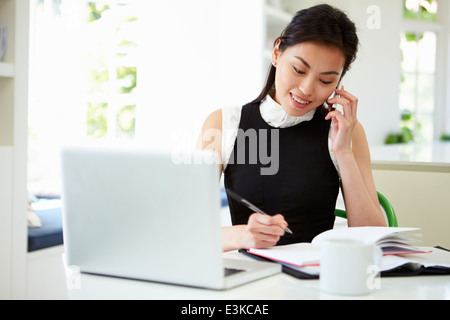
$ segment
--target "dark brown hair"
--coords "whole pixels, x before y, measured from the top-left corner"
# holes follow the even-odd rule
[[[292,46],[303,42],[312,41],[316,41],[335,46],[341,50],[345,57],[345,63],[341,78],[345,75],[356,58],[359,42],[355,25],[347,16],[344,12],[329,5],[324,4],[305,9],[297,12],[288,26],[285,28],[280,37],[275,40],[275,44],[280,40],[279,48],[281,52]],[[273,88],[275,81],[276,68],[271,65],[268,74],[265,85],[261,93],[252,103],[261,102]]]

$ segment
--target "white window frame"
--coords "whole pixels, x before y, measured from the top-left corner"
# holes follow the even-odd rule
[[[450,134],[450,1],[439,1],[439,9],[437,15],[437,19],[441,24],[441,32],[437,39],[437,51],[436,64],[437,68],[436,73],[436,85],[435,89],[436,101],[434,129],[435,138],[439,139],[443,133]]]
[[[430,22],[402,19],[402,24],[401,28],[402,32],[408,32],[418,34],[426,32],[434,32],[436,35],[436,65],[435,76],[434,95],[433,128],[433,141],[439,140],[442,134],[450,130],[450,124],[448,124],[450,120],[450,94],[447,93],[447,84],[450,79],[449,61],[450,59],[449,53],[450,35],[450,24],[448,20],[450,19],[450,8],[449,1],[439,1],[438,6],[437,18],[436,22]],[[414,113],[415,121],[417,121],[417,108]]]

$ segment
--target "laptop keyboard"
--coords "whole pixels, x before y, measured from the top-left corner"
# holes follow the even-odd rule
[[[246,271],[242,269],[228,268],[224,268],[224,275],[225,277],[228,276],[241,272]]]

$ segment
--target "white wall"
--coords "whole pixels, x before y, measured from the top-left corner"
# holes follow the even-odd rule
[[[211,105],[220,106],[218,92],[209,84],[217,82],[218,76],[216,63],[218,47],[217,37],[219,32],[217,21],[219,5],[217,1],[203,0],[188,1],[170,0],[168,1],[143,1],[139,10],[142,33],[139,40],[139,49],[140,59],[138,77],[138,102],[136,132],[136,139],[150,147],[163,148],[169,143],[176,143],[178,139],[192,140],[193,131],[196,127],[198,133]]]
[[[260,91],[265,74],[261,74],[262,46],[257,43],[263,42],[262,0],[235,1],[209,0],[166,0],[162,1],[144,1],[140,10],[142,34],[139,40],[141,59],[138,76],[139,96],[137,131],[138,140],[152,146],[162,147],[168,143],[178,143],[182,140],[193,143],[206,116],[213,110],[238,103],[242,104],[251,101]],[[291,13],[318,3],[327,2],[346,11],[358,27],[361,44],[358,58],[343,82],[346,89],[359,97],[359,118],[365,127],[369,142],[373,145],[383,144],[386,135],[391,131],[397,131],[400,114],[398,106],[398,93],[400,77],[400,51],[399,47],[402,0],[385,1],[381,0],[290,0]],[[379,12],[368,12],[368,8],[374,5]],[[256,47],[259,51],[248,49]],[[368,22],[376,22],[368,26]]]
[[[0,285],[0,299],[8,299],[11,295],[11,258],[12,220],[11,216],[12,206],[12,192],[11,188],[12,182],[12,174],[11,170],[13,163],[13,147],[8,147],[0,146]]]
[[[139,39],[138,98],[136,138],[139,142],[155,148],[163,148],[169,145],[187,144],[194,147],[204,120],[212,111],[224,107],[248,102],[256,97],[262,84],[254,79],[261,79],[262,50],[254,51],[262,48],[262,0],[241,1],[237,0],[163,0],[161,1],[140,1],[139,21],[142,32]]]
[[[400,112],[398,106],[398,93],[401,74],[400,64],[401,60],[401,53],[399,48],[402,12],[402,0],[394,0],[388,1],[378,0],[291,0],[290,10],[297,11],[321,3],[327,3],[347,12],[351,20],[355,22],[360,40],[360,47],[357,59],[351,69],[342,82],[346,90],[347,90],[359,98],[358,116],[365,129],[370,145],[382,145],[386,136],[390,131],[398,131],[398,125],[400,117]],[[379,15],[373,11],[367,12],[369,8],[379,9]],[[377,22],[381,23],[378,28]]]

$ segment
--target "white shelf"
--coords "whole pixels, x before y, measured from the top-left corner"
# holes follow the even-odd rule
[[[13,77],[14,75],[14,65],[11,63],[0,62],[0,77]]]
[[[4,61],[0,63],[0,80],[1,84],[0,97],[0,108],[2,116],[0,120],[1,136],[0,157],[6,156],[0,160],[1,164],[0,176],[5,176],[5,180],[0,183],[0,194],[0,236],[2,240],[0,246],[0,271],[0,299],[25,299],[27,286],[27,241],[26,214],[27,192],[26,186],[27,164],[27,118],[28,96],[28,78],[30,7],[31,2],[27,0],[0,0],[0,21],[11,30],[8,37],[11,41]],[[6,187],[8,192],[5,199],[3,192]],[[5,156],[4,152],[9,150]]]
[[[267,3],[264,7],[265,13],[270,21],[271,21],[275,22],[279,24],[286,25],[290,22],[293,16],[289,13],[268,4]]]
[[[293,15],[279,8],[269,4],[265,4],[263,8],[264,8],[265,21],[266,24],[265,29],[265,41],[263,49],[264,67],[264,71],[269,62],[271,61],[273,48],[273,44],[276,38],[278,38],[287,25],[292,21]]]

